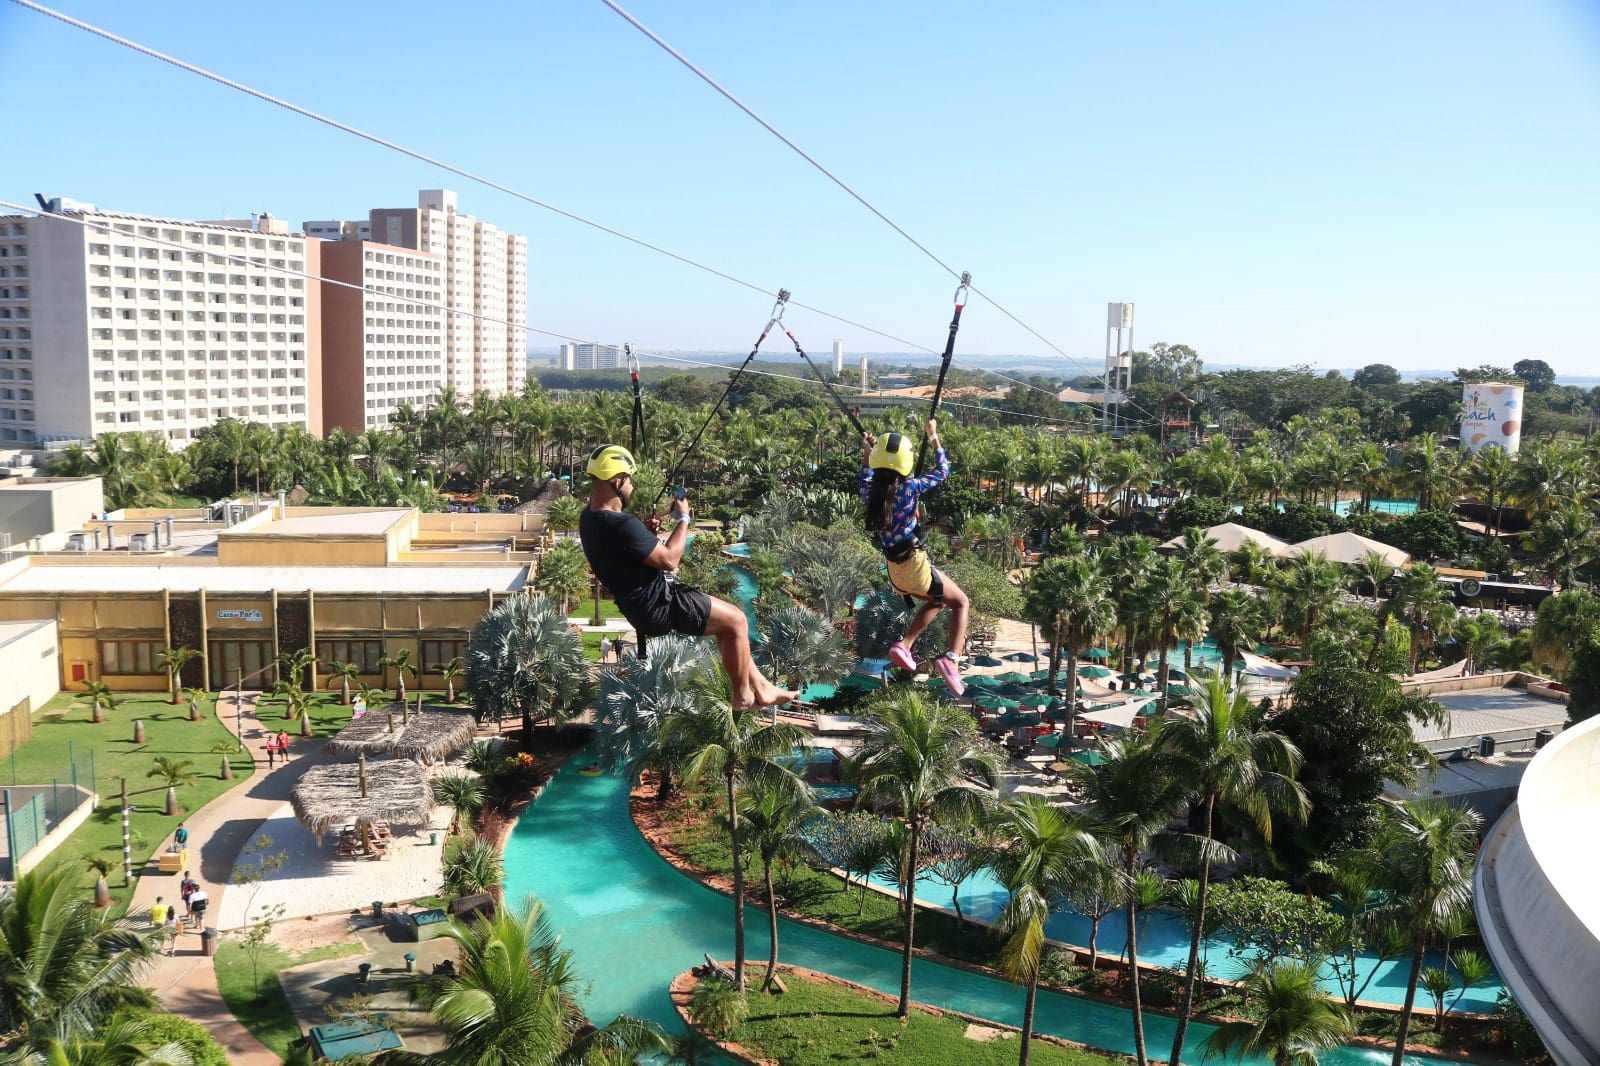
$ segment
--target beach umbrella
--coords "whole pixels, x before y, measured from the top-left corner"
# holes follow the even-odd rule
[[[1014,710],[1001,716],[997,720],[997,724],[1003,728],[1029,728],[1041,724],[1042,718],[1038,713]]]
[[[1028,652],[1019,651],[1006,654],[1003,659],[1014,662],[1032,662],[1037,661],[1037,656]]]
[[[948,687],[941,677],[935,677],[924,682],[926,688],[930,692],[936,695],[948,692]]]
[[[1079,672],[1080,676],[1095,679],[1099,679],[1111,676],[1112,671],[1106,667],[1094,665],[1080,667]]]
[[[987,667],[1002,666],[1002,660],[994,656],[986,654],[981,654],[973,657],[971,661],[973,665]]]
[[[1027,675],[1018,671],[1008,671],[995,675],[1000,682],[1014,684],[1026,684],[1030,679]]]
[[[999,687],[1001,683],[998,679],[991,675],[977,675],[963,679],[965,684],[969,687],[975,686],[981,688],[990,689],[994,689]]]
[[[1102,661],[1109,659],[1110,655],[1107,650],[1099,648],[1093,648],[1084,652],[1080,657],[1091,660]]]
[[[1030,672],[1030,679],[1034,681],[1049,681],[1051,674],[1048,669],[1038,669]],[[1062,676],[1065,676],[1063,671]]]
[[[1021,705],[1035,707],[1045,707],[1055,702],[1054,698],[1044,693],[1031,693],[1025,696],[1020,699]]]
[[[1047,748],[1058,748],[1064,745],[1070,746],[1070,740],[1064,734],[1056,733],[1051,733],[1036,739],[1035,743],[1040,746]]]

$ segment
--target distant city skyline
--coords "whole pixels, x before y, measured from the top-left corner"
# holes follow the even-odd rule
[[[1210,364],[1354,366],[1381,361],[1407,371],[1543,358],[1565,377],[1600,367],[1600,209],[1591,188],[1600,166],[1600,5],[1544,0],[1510,9],[1488,3],[1191,9],[1144,3],[1097,11],[1029,1],[979,13],[956,3],[817,6],[781,11],[724,2],[684,6],[641,0],[629,8],[952,265],[1074,358],[1067,361],[981,299],[966,314],[958,350],[1045,360],[1066,376],[1099,371],[1106,301],[1136,302],[1135,347],[1161,340],[1191,344]],[[84,0],[65,12],[400,142],[749,281],[929,348],[941,346],[953,282],[936,266],[597,3],[497,11],[492,35],[477,20],[444,20],[422,3],[397,2],[383,18],[291,0],[240,30],[239,10],[185,2],[148,9]],[[745,350],[769,311],[770,299],[7,4],[0,8],[0,97],[8,101],[8,139],[29,150],[13,162],[0,198],[26,203],[34,192],[77,197],[113,211],[207,219],[266,210],[293,223],[327,216],[328,205],[399,202],[417,188],[455,187],[475,214],[529,237],[529,324],[585,340],[661,349]],[[903,345],[795,307],[788,319],[817,353],[839,336],[850,354]],[[428,25],[428,76],[393,65]],[[318,48],[303,48],[313,18]]]

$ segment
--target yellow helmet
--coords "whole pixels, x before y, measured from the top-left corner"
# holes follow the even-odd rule
[[[903,477],[909,477],[913,472],[915,460],[915,453],[910,439],[897,432],[891,432],[877,439],[871,452],[868,465],[873,469],[888,469],[894,471]]]
[[[622,474],[632,475],[636,467],[635,461],[629,450],[619,445],[604,445],[594,450],[589,457],[585,470],[590,476],[606,482]]]

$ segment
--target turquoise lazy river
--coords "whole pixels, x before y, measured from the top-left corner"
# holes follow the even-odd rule
[[[506,845],[507,899],[515,901],[530,893],[542,899],[581,973],[593,983],[584,1005],[593,1018],[604,1021],[621,1012],[652,1019],[675,1031],[682,1028],[665,991],[671,978],[701,961],[703,952],[726,958],[731,954],[731,902],[674,870],[649,847],[630,822],[625,781],[613,776],[585,777],[569,764],[521,818]],[[782,959],[893,993],[899,988],[900,955],[785,920],[780,930]],[[1023,992],[1008,983],[919,959],[915,964],[913,995],[920,1002],[1019,1025]],[[1038,1004],[1038,1030],[1115,1052],[1132,1053],[1131,1020],[1124,1008],[1041,991]],[[1344,1047],[1321,1057],[1328,1066],[1373,1066],[1390,1061],[1389,1053]],[[1147,1046],[1162,1059],[1172,1043],[1173,1024],[1169,1017],[1146,1015]],[[749,957],[763,960],[767,950],[765,917],[758,908],[746,911]],[[1197,1049],[1211,1027],[1192,1025],[1190,1048]],[[1411,1055],[1412,1066],[1444,1066],[1446,1060]],[[1199,1062],[1199,1055],[1191,1049],[1187,1061]]]

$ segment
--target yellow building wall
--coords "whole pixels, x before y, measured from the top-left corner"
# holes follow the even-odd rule
[[[231,566],[385,566],[389,558],[387,539],[381,536],[339,539],[328,537],[308,538],[264,535],[259,537],[236,534],[219,538],[218,549],[219,564]]]

